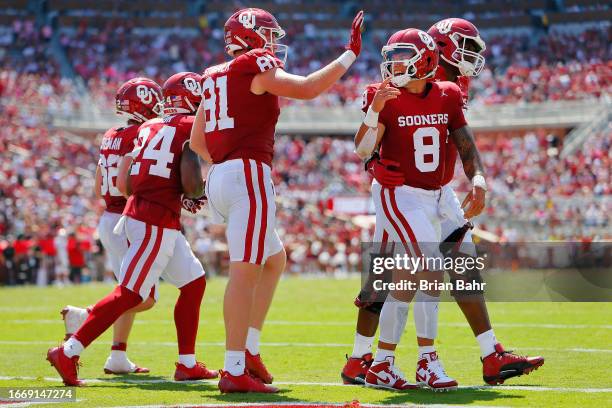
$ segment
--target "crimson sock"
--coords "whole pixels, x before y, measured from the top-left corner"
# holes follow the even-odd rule
[[[124,351],[124,353],[127,349],[127,343],[119,342],[113,342],[112,347],[111,345],[111,350],[116,351]]]
[[[180,294],[177,300],[174,310],[174,317],[177,334],[178,347],[180,355],[195,354],[195,348],[199,319],[200,307],[206,286],[206,281],[204,276],[203,276],[180,288]]]
[[[138,294],[122,286],[117,286],[112,292],[98,302],[93,308],[85,321],[73,336],[86,347],[106,330],[125,312],[141,303],[142,299]]]

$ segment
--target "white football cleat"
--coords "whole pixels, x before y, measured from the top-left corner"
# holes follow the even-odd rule
[[[416,375],[416,382],[422,387],[430,388],[435,391],[448,391],[457,389],[458,385],[457,381],[447,375],[442,364],[438,358],[436,351],[430,353],[426,353],[422,355],[417,364]]]
[[[106,361],[104,368],[104,372],[107,374],[113,374],[117,375],[135,373],[149,373],[150,370],[147,368],[138,366],[127,358],[127,356],[123,359],[111,356],[109,356]]]
[[[388,389],[398,391],[404,391],[418,388],[416,384],[408,383],[404,375],[399,368],[395,367],[393,363],[394,358],[390,357],[388,359],[382,362],[373,362],[368,371],[365,378],[365,383],[366,387],[370,387]]]
[[[61,314],[64,321],[66,335],[65,340],[67,340],[71,335],[75,333],[87,318],[89,314],[90,309],[81,308],[69,305],[68,305],[62,309]]]

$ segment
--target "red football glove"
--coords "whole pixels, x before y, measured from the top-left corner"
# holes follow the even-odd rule
[[[181,199],[182,208],[191,213],[196,214],[205,204],[208,198],[204,195],[200,196],[202,197],[192,199],[187,197],[183,195]]]
[[[363,10],[358,12],[353,21],[351,29],[351,33],[349,43],[345,48],[354,52],[356,56],[359,56],[361,50],[362,42],[361,38],[361,34],[363,30],[364,14]]]
[[[375,158],[368,163],[367,170],[379,183],[385,187],[394,187],[403,185],[405,178],[403,173],[399,169],[399,163],[391,160]]]

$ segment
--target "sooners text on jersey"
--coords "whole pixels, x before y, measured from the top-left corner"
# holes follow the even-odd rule
[[[456,84],[449,82],[429,82],[423,94],[411,94],[404,88],[400,88],[401,93],[396,99],[388,100],[379,115],[379,122],[386,126],[381,142],[380,156],[400,163],[400,167],[404,174],[406,185],[429,190],[438,189],[444,185],[446,166],[446,140],[449,133],[466,125],[463,113],[461,91]],[[379,84],[371,84],[365,89],[363,109],[365,113],[371,103]]]
[[[142,124],[139,129],[139,140],[138,145],[131,154],[134,159],[131,171],[132,194],[127,202],[124,214],[130,217],[143,222],[165,228],[180,229],[180,218],[182,189],[180,169],[181,157],[185,144],[189,142],[190,134],[195,116],[178,114],[150,120]]]
[[[202,103],[206,112],[206,121],[205,134],[207,147],[215,164],[236,158],[253,159],[271,165],[273,156],[275,127],[280,113],[278,97],[269,93],[257,95],[250,91],[251,83],[255,75],[277,67],[283,68],[283,63],[270,50],[254,49],[226,63],[209,68],[203,73],[202,86],[203,93]]]
[[[116,178],[118,170],[118,164],[123,156],[129,153],[134,149],[137,139],[139,125],[131,125],[126,127],[112,128],[105,133],[102,139],[98,164],[102,175],[101,193],[106,205],[106,211],[121,214],[123,211],[126,203],[126,199],[119,191],[116,186]]]

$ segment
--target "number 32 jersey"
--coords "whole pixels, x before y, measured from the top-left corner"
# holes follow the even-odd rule
[[[432,82],[427,84],[425,91],[421,94],[411,94],[404,88],[400,88],[401,94],[395,99],[387,101],[377,120],[386,127],[382,137],[380,151],[381,158],[398,162],[405,177],[405,185],[429,190],[440,189],[445,183],[446,140],[449,133],[466,125],[462,109],[463,103],[460,89],[456,84],[449,82]],[[372,84],[367,86],[364,96],[363,111],[367,111],[380,84]]]
[[[125,198],[116,187],[116,178],[118,171],[118,165],[122,157],[132,151],[136,144],[139,125],[132,125],[127,127],[111,128],[105,133],[102,140],[98,164],[102,175],[101,193],[106,205],[106,211],[120,214],[123,212],[126,202]]]
[[[130,175],[131,179],[132,194],[128,200],[123,214],[140,221],[161,227],[180,230],[181,196],[183,192],[182,188],[180,166],[182,153],[185,145],[189,142],[190,134],[195,116],[178,114],[150,120],[142,124],[139,129],[139,140],[138,145],[130,154],[134,160],[132,166]]]
[[[206,69],[203,74],[202,85],[203,95],[202,102],[206,115],[205,135],[207,147],[215,164],[237,158],[251,159],[271,165],[273,156],[275,129],[280,112],[278,97],[269,93],[257,95],[250,91],[251,83],[255,75],[278,67],[283,68],[283,63],[268,50],[254,49],[228,62]]]

